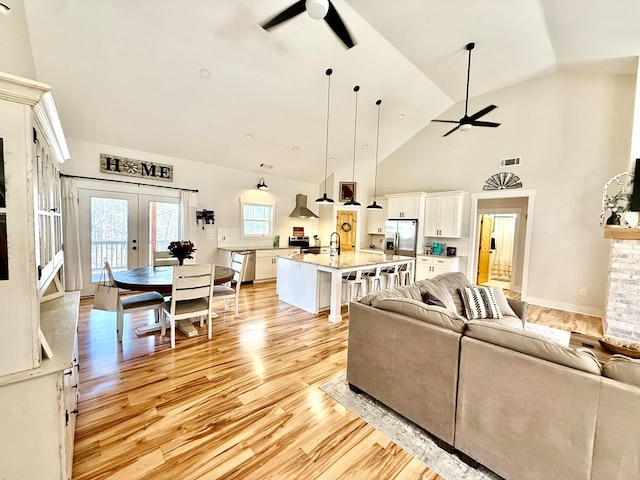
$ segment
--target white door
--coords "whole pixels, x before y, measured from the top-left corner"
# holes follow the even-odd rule
[[[82,271],[84,281],[82,295],[92,295],[101,273],[104,261],[109,261],[113,271],[126,270],[151,265],[153,251],[166,250],[169,241],[179,240],[179,202],[178,198],[84,189],[79,189],[79,213]]]

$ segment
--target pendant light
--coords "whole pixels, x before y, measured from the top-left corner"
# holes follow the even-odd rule
[[[260,190],[264,191],[268,190],[268,187],[265,182],[264,178],[260,178],[259,182],[257,185],[257,189]]]
[[[357,114],[358,92],[360,88],[357,84],[353,89],[355,93],[355,102],[354,125],[353,155],[352,181],[355,186],[355,172],[356,150]],[[348,206],[360,206],[361,204],[355,200],[355,188],[354,189],[351,198],[343,205]]]
[[[316,204],[335,204],[334,200],[327,196],[326,187],[327,177],[328,155],[329,129],[329,118],[330,96],[330,88],[331,80],[330,82],[331,74],[333,73],[332,69],[327,69],[325,72],[328,78],[327,103],[326,131],[325,156],[325,167],[324,188],[324,192],[322,196],[315,201]]]
[[[377,204],[375,199],[377,192],[377,173],[378,157],[379,141],[380,119],[380,107],[382,100],[380,99],[376,101],[376,105],[378,106],[377,119],[376,147],[375,160],[374,190],[374,200],[372,204],[365,207],[369,210],[381,210],[384,208]]]

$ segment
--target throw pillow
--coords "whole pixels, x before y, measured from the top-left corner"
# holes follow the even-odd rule
[[[517,317],[517,316],[509,304],[507,299],[502,288],[500,287],[491,287],[497,304],[500,311],[503,316],[510,316]]]
[[[459,290],[465,309],[465,315],[469,320],[476,319],[502,318],[503,316],[494,297],[493,289],[481,287],[479,288],[466,287]]]
[[[428,292],[423,292],[422,297],[424,303],[429,305],[438,306],[444,308],[446,308],[445,304],[440,300]]]

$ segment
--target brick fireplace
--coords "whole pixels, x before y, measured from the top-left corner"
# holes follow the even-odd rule
[[[604,323],[605,335],[616,338],[640,343],[640,229],[618,228],[606,227],[604,237],[612,239],[609,273],[608,295]]]

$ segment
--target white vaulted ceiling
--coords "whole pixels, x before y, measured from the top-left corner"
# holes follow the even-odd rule
[[[25,8],[38,80],[51,84],[67,137],[263,173],[260,163],[273,164],[270,174],[317,183],[324,177],[327,68],[332,68],[329,155],[336,158],[331,169],[350,164],[353,150],[353,85],[360,84],[358,131],[359,145],[375,143],[376,99],[383,98],[380,155],[381,160],[452,105],[464,98],[467,55],[463,45],[474,40],[470,96],[482,94],[561,68],[605,69],[618,73],[634,73],[640,48],[640,3],[636,0],[481,0],[332,0],[358,45],[348,51],[323,21],[314,20],[304,13],[268,32],[258,25],[295,2],[292,0],[27,0]],[[482,120],[496,120],[498,110]],[[373,155],[373,147],[361,155]]]

